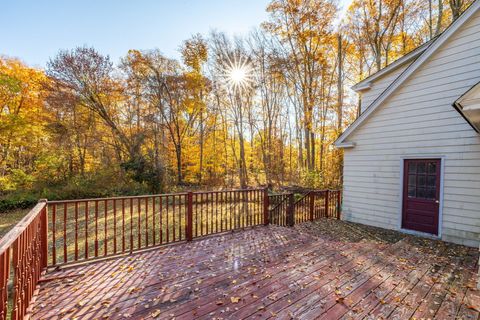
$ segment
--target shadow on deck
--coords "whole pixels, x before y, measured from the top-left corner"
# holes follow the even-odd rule
[[[397,318],[479,319],[480,297],[475,287],[478,250],[459,246],[450,253],[434,248],[444,244],[433,242],[423,247],[409,237],[393,243],[345,237],[326,236],[313,232],[322,228],[322,220],[289,228],[270,225],[214,236],[191,242],[167,246],[129,256],[67,268],[49,273],[42,281],[31,310],[32,319],[137,319],[146,318],[169,319],[241,319],[245,318],[304,319],[362,319]],[[346,225],[344,229],[347,234],[352,227]]]

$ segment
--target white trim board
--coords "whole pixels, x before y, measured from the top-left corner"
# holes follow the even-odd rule
[[[442,239],[443,221],[444,191],[444,183],[445,163],[446,155],[435,155],[429,154],[427,155],[408,155],[400,157],[400,180],[398,218],[397,227],[399,231],[409,234],[436,239]],[[439,214],[438,231],[438,235],[430,234],[413,230],[406,229],[402,229],[403,208],[404,175],[404,166],[405,160],[409,160],[412,159],[440,159],[440,178],[439,209],[438,216]]]
[[[377,79],[390,72],[395,70],[400,67],[406,63],[411,61],[419,56],[435,39],[431,39],[396,60],[385,67],[352,86],[351,89],[357,92],[370,89],[371,87],[371,82]]]
[[[480,0],[477,0],[471,4],[458,19],[453,22],[446,30],[433,41],[419,57],[408,66],[406,70],[401,73],[380,95],[341,135],[334,143],[335,146],[342,147],[342,145],[349,136],[389,97],[421,66],[426,62],[431,55],[435,52],[467,21],[480,9]]]

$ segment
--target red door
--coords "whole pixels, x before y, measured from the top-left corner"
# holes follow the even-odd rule
[[[439,213],[440,177],[440,159],[413,159],[404,161],[404,179],[403,202],[402,228],[412,230],[438,235]]]

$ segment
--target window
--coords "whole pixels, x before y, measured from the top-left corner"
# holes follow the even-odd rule
[[[428,160],[407,160],[408,183],[407,189],[408,197],[412,198],[434,200],[436,199],[437,191],[437,176],[438,170],[436,161]]]

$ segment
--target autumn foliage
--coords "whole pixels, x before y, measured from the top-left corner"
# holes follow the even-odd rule
[[[334,0],[272,0],[266,9],[270,15],[260,28],[241,38],[231,38],[220,32],[193,36],[182,43],[179,60],[168,58],[158,50],[131,50],[118,62],[92,48],[82,47],[59,51],[42,70],[30,67],[15,58],[0,57],[0,188],[1,210],[26,205],[40,197],[55,199],[171,191],[188,188],[203,189],[268,185],[276,186],[299,185],[311,187],[342,187],[342,153],[332,145],[342,131],[358,115],[358,100],[349,90],[349,86],[382,68],[420,44],[438,35],[472,1],[355,0],[342,20],[337,20],[338,6]],[[228,71],[232,64],[240,61],[248,66],[248,80],[241,88],[228,85]]]

